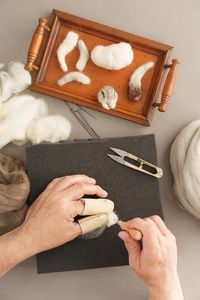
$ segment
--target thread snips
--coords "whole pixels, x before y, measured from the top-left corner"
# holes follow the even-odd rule
[[[163,173],[162,169],[159,167],[136,156],[137,155],[132,154],[120,149],[110,147],[110,149],[114,152],[118,154],[118,156],[107,154],[110,158],[119,163],[126,166],[136,170],[152,176],[158,178],[162,177]]]

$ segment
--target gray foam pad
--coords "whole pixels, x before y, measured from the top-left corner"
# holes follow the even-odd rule
[[[92,140],[77,141],[60,144],[43,144],[32,146],[27,148],[27,161],[28,173],[31,184],[30,202],[31,204],[45,188],[50,181],[56,177],[73,174],[85,174],[95,178],[98,184],[108,191],[108,198],[114,201],[115,205],[115,209],[121,220],[126,220],[131,219],[137,216],[144,217],[155,214],[162,216],[158,179],[134,170],[119,164],[109,158],[106,154],[114,154],[108,147],[113,147],[128,151],[148,161],[156,164],[156,149],[154,135],[147,135],[143,136]],[[128,263],[126,251],[122,242],[117,235],[120,230],[117,224],[107,230],[98,238],[90,240],[77,239],[57,248],[37,255],[37,267],[39,273],[62,271],[117,266],[125,265]]]

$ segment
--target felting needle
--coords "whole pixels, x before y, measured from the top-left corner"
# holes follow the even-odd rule
[[[129,233],[132,238],[138,241],[142,239],[142,233],[136,229],[131,229],[126,226],[126,222],[120,220],[116,223],[120,226],[120,228],[123,230]]]

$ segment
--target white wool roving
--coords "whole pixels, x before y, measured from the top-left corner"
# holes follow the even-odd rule
[[[7,101],[14,93],[14,95],[19,93],[26,89],[31,83],[31,76],[29,72],[24,69],[24,65],[22,63],[18,62],[10,62],[8,65],[8,72],[2,71],[0,73],[0,102],[2,102]]]
[[[95,47],[94,47],[91,53],[91,58],[94,64],[95,64],[100,67],[110,70],[119,70],[127,66],[132,63],[134,56],[132,48],[130,44],[125,42],[121,42],[117,44],[113,44],[106,46],[99,45]]]
[[[32,121],[28,126],[26,131],[27,137],[33,144],[37,144],[43,142],[48,142],[55,143],[61,141],[67,140],[71,132],[71,125],[69,121],[65,118],[64,117],[55,115],[56,116],[46,116],[46,117],[35,120]]]
[[[1,103],[0,110],[0,149],[9,143],[13,141],[17,141],[18,143],[22,144],[27,142],[26,132],[26,128],[29,123],[34,119],[47,115],[48,111],[47,105],[43,99],[37,99],[32,96],[28,95],[24,95],[22,96],[16,96],[12,98],[8,101],[4,103]]]
[[[197,120],[190,123],[179,133],[171,147],[170,156],[170,164],[174,179],[174,189],[177,197],[181,206],[186,210],[200,220],[200,120]]]

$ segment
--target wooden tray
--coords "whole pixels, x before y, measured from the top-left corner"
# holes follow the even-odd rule
[[[43,18],[39,19],[39,24],[33,36],[28,53],[28,60],[25,68],[32,72],[32,84],[31,89],[35,91],[101,111],[112,115],[145,125],[150,125],[150,121],[153,109],[156,105],[160,111],[165,111],[167,102],[170,96],[175,76],[178,60],[174,59],[170,65],[165,65],[169,51],[173,47],[141,37],[75,16],[57,10],[53,10],[50,18],[49,27],[46,25],[47,20]],[[111,71],[100,68],[95,65],[89,60],[83,72],[91,78],[92,83],[89,85],[83,85],[74,81],[60,88],[57,84],[57,80],[65,74],[61,69],[58,62],[56,50],[65,37],[67,32],[72,30],[79,34],[79,38],[83,39],[90,52],[95,45],[107,45],[124,41],[132,45],[134,53],[134,59],[131,65],[118,71]],[[127,93],[129,78],[134,70],[142,64],[149,61],[155,62],[155,66],[147,72],[142,80],[143,95],[140,101],[136,102],[129,101]],[[112,110],[106,110],[97,102],[97,92],[103,85],[111,85],[117,90],[119,97],[116,109]],[[67,60],[69,71],[76,71],[75,66],[79,56],[78,49],[76,49],[67,55]],[[161,82],[162,75],[165,68],[170,68],[164,86],[160,103],[155,103],[156,95]]]

